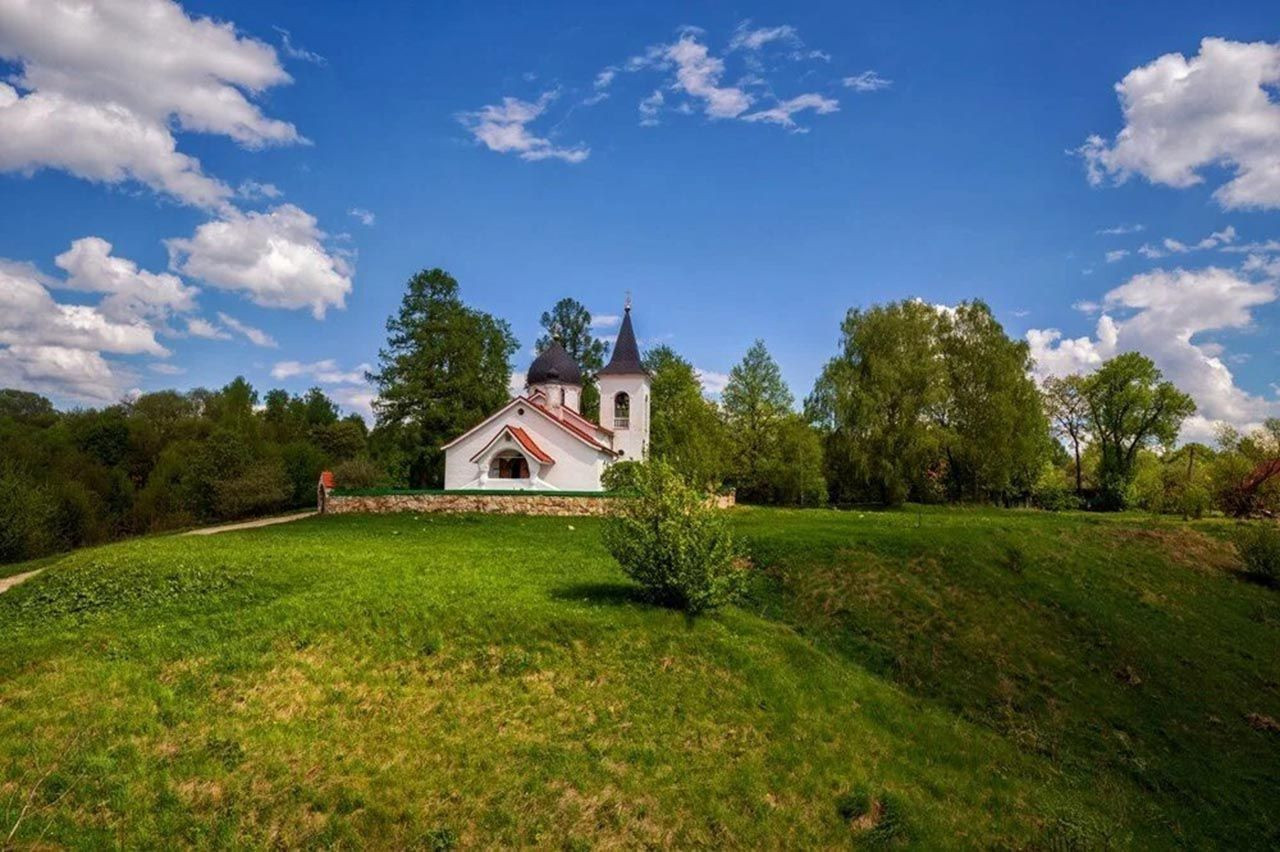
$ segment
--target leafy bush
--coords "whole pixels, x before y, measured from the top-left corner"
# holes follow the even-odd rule
[[[241,475],[217,482],[214,487],[216,511],[220,517],[233,518],[281,510],[286,506],[291,495],[292,485],[285,472],[283,464],[277,460],[263,460],[249,465]]]
[[[1069,488],[1053,485],[1047,486],[1039,486],[1032,492],[1031,499],[1033,505],[1041,509],[1052,512],[1079,509],[1082,501]]]
[[[613,464],[606,468],[601,477],[602,486],[607,492],[620,493],[632,492],[636,489],[641,463],[634,461],[621,461]]]
[[[1234,543],[1248,573],[1253,576],[1273,584],[1280,583],[1280,526],[1266,522],[1241,525],[1234,534]]]
[[[385,472],[376,464],[366,457],[358,457],[343,462],[337,465],[333,470],[336,487],[344,489],[353,489],[372,488],[385,484]]]
[[[696,614],[727,602],[739,589],[743,575],[737,563],[735,545],[721,513],[707,504],[706,497],[688,486],[669,464],[660,461],[634,465],[630,499],[620,503],[616,513],[606,521],[603,532],[605,545],[629,577],[640,583],[654,602]]]

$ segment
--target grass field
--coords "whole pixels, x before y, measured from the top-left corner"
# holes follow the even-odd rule
[[[114,544],[47,561],[45,574],[0,596],[0,843],[64,846],[540,846],[576,848],[641,846],[1199,847],[1262,847],[1280,844],[1280,735],[1259,720],[1280,718],[1280,593],[1240,579],[1220,521],[1188,525],[1147,519],[982,510],[929,510],[874,513],[737,509],[732,515],[758,569],[747,601],[697,621],[644,605],[601,548],[596,520],[504,517],[338,516],[204,538],[164,537]]]

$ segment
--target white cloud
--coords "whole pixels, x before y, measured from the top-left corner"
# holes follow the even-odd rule
[[[1131,253],[1127,250],[1120,249],[1106,252],[1105,256],[1106,262],[1111,263],[1119,261],[1128,256]]]
[[[1127,235],[1141,232],[1145,230],[1145,225],[1141,224],[1122,224],[1112,227],[1098,230],[1096,233],[1100,235]]]
[[[750,21],[743,21],[738,26],[729,44],[729,51],[744,49],[751,50],[758,50],[770,42],[779,41],[790,44],[798,44],[799,40],[795,28],[789,25],[782,25],[774,27],[750,29]]]
[[[111,254],[113,246],[102,238],[86,237],[73,242],[70,249],[55,258],[56,265],[67,273],[68,277],[62,286],[68,289],[106,294],[97,308],[103,315],[120,322],[134,322],[148,320],[163,321],[174,313],[188,312],[196,308],[197,288],[185,285],[176,275],[140,270],[134,262]]]
[[[362,363],[349,370],[342,370],[335,359],[324,359],[316,362],[306,363],[295,361],[282,361],[274,365],[271,371],[271,377],[282,380],[302,376],[311,378],[323,384],[365,384],[365,373],[373,368],[369,363]]]
[[[60,304],[49,293],[49,288],[69,286],[38,271],[32,264],[0,260],[0,386],[19,387],[69,400],[101,402],[119,398],[130,379],[130,370],[104,358],[102,354],[168,356],[168,351],[156,341],[155,329],[141,318],[130,308],[127,300],[112,302],[110,307]],[[108,257],[110,245],[90,239],[76,242],[75,246],[106,262],[106,273],[121,274],[118,292],[100,267],[86,272],[71,264],[82,276],[75,282],[83,289],[105,293],[103,304],[118,296],[142,293],[149,299],[157,292],[139,283],[162,277],[143,273],[127,261]],[[107,248],[99,255],[95,252],[103,246]]]
[[[609,88],[615,80],[617,72],[616,68],[611,66],[604,69],[598,73],[593,83],[593,87],[597,90],[603,90]]]
[[[167,362],[156,362],[149,365],[150,370],[158,374],[172,376],[180,375],[185,373],[186,369]]]
[[[177,150],[176,130],[227,136],[247,148],[304,142],[292,124],[266,117],[250,98],[273,86],[291,82],[269,45],[237,34],[232,25],[188,16],[173,0],[100,0],[92,4],[70,0],[0,0],[0,57],[18,64],[22,70],[0,86],[0,170],[30,173],[47,166],[93,181],[116,184],[133,179],[190,205],[224,210],[233,192],[225,184],[204,174],[198,160]]]
[[[618,326],[621,321],[621,316],[609,314],[593,314],[591,321],[591,328],[610,328]]]
[[[701,384],[704,393],[713,396],[717,396],[723,392],[729,380],[728,374],[699,368],[695,368],[695,374]]]
[[[1169,379],[1196,400],[1204,429],[1219,421],[1248,428],[1269,416],[1280,414],[1280,403],[1241,390],[1224,360],[1222,347],[1199,338],[1209,332],[1249,328],[1253,309],[1276,301],[1277,289],[1270,283],[1249,281],[1230,270],[1212,267],[1197,270],[1158,270],[1138,275],[1105,295],[1103,312],[1093,336],[1066,340],[1058,329],[1033,329],[1026,334],[1041,376],[1091,371],[1107,359],[1126,351],[1138,351],[1152,358]],[[1183,437],[1191,440],[1198,434],[1193,427]]]
[[[28,265],[6,261],[0,264],[0,344],[15,346],[40,347],[57,346],[71,349],[103,351],[121,354],[137,354],[168,355],[167,351],[156,341],[154,330],[143,322],[122,322],[110,318],[93,306],[57,304],[46,288],[49,278],[37,273]]]
[[[860,93],[873,92],[883,90],[892,86],[893,81],[883,77],[877,72],[873,70],[867,70],[853,76],[845,77],[842,82],[844,86]]]
[[[812,109],[818,114],[828,114],[839,110],[838,101],[811,93],[801,95],[779,103],[770,109],[755,112],[743,116],[743,121],[760,121],[774,123],[806,133],[806,129],[798,127],[792,117],[795,113]]]
[[[533,161],[557,159],[570,163],[579,163],[587,159],[591,151],[587,146],[559,147],[546,138],[535,136],[526,126],[541,116],[558,96],[556,90],[543,93],[536,102],[523,101],[513,97],[504,97],[501,105],[486,105],[476,111],[459,114],[458,120],[471,132],[475,139],[491,150],[500,153],[516,153],[522,160]]]
[[[277,348],[278,344],[269,334],[262,330],[246,324],[222,312],[218,312],[217,317],[228,329],[241,335],[257,346],[268,348]]]
[[[1144,244],[1137,250],[1140,255],[1149,259],[1158,259],[1166,256],[1166,252],[1156,248],[1148,244]]]
[[[675,43],[665,46],[662,56],[675,65],[675,87],[703,102],[705,114],[712,118],[734,118],[746,112],[755,100],[740,88],[732,86],[721,86],[720,81],[724,71],[724,61],[710,55],[708,48],[697,41],[696,33],[686,32]]]
[[[241,182],[235,193],[240,197],[247,200],[275,199],[282,196],[283,192],[273,184],[250,179]]]
[[[328,391],[328,395],[344,407],[361,415],[367,421],[374,420],[373,404],[377,396],[369,387],[340,387]]]
[[[227,332],[208,320],[197,317],[192,317],[186,319],[187,333],[191,336],[205,339],[226,340],[231,339],[231,335]]]
[[[123,392],[122,376],[118,375],[98,352],[58,346],[15,346],[0,349],[0,386],[20,388],[52,396],[90,402],[111,402],[119,399]]]
[[[322,55],[305,49],[294,44],[291,39],[291,32],[278,26],[272,28],[281,36],[281,50],[289,58],[311,63],[322,67],[327,65],[327,60]]]
[[[357,207],[349,210],[348,214],[352,217],[356,218],[363,226],[372,227],[376,222],[376,215],[372,212],[363,208]]]
[[[1234,176],[1215,190],[1214,197],[1224,208],[1280,208],[1280,105],[1271,97],[1280,80],[1280,45],[1236,42],[1208,37],[1201,42],[1199,54],[1190,59],[1173,52],[1129,72],[1116,87],[1126,124],[1112,142],[1092,135],[1079,150],[1085,159],[1090,182],[1096,185],[1109,177],[1120,183],[1137,173],[1153,183],[1183,188],[1204,182],[1204,170],[1222,166]]]
[[[375,394],[365,377],[366,372],[372,369],[369,363],[361,363],[348,370],[343,370],[335,359],[325,359],[315,362],[283,361],[276,363],[271,370],[271,377],[281,380],[302,377],[320,384],[333,386],[326,391],[331,398],[368,420],[372,419]]]
[[[323,318],[329,307],[343,307],[351,286],[352,269],[341,255],[327,250],[323,243],[326,236],[309,213],[291,204],[284,204],[263,212],[229,212],[222,218],[198,226],[191,238],[167,239],[171,269],[220,289],[242,292],[260,306],[282,308],[310,308],[315,318]]]
[[[738,119],[751,122],[773,123],[794,130],[798,129],[792,116],[802,110],[812,110],[821,115],[838,111],[838,101],[815,93],[806,93],[787,99],[773,97],[769,83],[757,73],[748,74],[730,86],[723,82],[726,70],[725,60],[714,55],[700,39],[701,29],[684,28],[676,42],[651,46],[644,54],[630,58],[624,67],[631,72],[654,69],[672,74],[664,86],[655,90],[639,104],[642,127],[658,124],[658,114],[668,101],[667,92],[685,96],[672,107],[677,112],[688,114],[699,108],[710,119]],[[785,41],[796,45],[800,44],[793,28],[786,26],[752,30],[745,21],[735,33],[728,51],[747,51],[750,55],[770,42]],[[774,101],[771,106],[751,111],[759,99],[747,89],[761,88]],[[757,71],[762,70],[762,63],[748,55],[748,67]]]
[[[655,90],[640,102],[639,107],[641,118],[640,122],[641,126],[656,126],[659,122],[658,115],[665,102],[665,96],[661,90]]]

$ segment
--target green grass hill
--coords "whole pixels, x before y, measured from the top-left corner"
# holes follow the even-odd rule
[[[207,537],[158,537],[103,546],[44,561],[45,573],[0,596],[0,843],[49,847],[306,846],[463,848],[520,845],[560,848],[898,846],[931,848],[1268,847],[1280,842],[1280,611],[1280,592],[1240,579],[1223,522],[1184,524],[1146,518],[960,509],[856,512],[737,509],[732,517],[756,568],[747,600],[697,620],[644,604],[600,545],[598,520],[483,516],[336,516]]]

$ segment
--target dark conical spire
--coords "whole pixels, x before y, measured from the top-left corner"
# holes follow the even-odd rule
[[[624,375],[647,374],[642,362],[632,325],[630,311],[629,298],[621,325],[609,363],[597,375]]]

